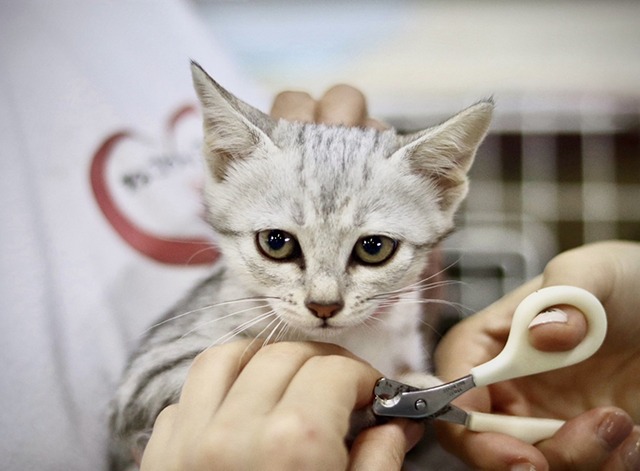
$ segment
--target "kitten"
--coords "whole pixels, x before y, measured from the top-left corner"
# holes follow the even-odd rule
[[[111,422],[115,456],[130,460],[131,451],[142,452],[156,416],[166,405],[176,402],[192,359],[207,347],[247,336],[263,343],[287,340],[312,340],[336,343],[356,354],[393,379],[408,371],[423,374],[429,369],[420,330],[422,313],[421,292],[429,287],[429,280],[421,279],[430,250],[453,228],[453,215],[467,192],[467,172],[488,128],[493,108],[491,100],[477,103],[437,126],[409,135],[399,135],[393,128],[385,131],[275,120],[232,96],[193,62],[192,71],[195,88],[204,110],[205,200],[208,220],[214,229],[223,258],[210,277],[201,283],[148,333],[129,364],[116,397]]]

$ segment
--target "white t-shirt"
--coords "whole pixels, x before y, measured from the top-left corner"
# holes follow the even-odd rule
[[[197,265],[183,266],[185,240],[206,241],[209,233],[199,217],[198,185],[201,168],[198,153],[200,129],[190,77],[189,58],[197,59],[216,79],[249,102],[264,106],[267,100],[241,79],[185,3],[171,2],[43,1],[4,1],[0,7],[0,356],[2,368],[0,395],[0,453],[3,469],[96,470],[104,468],[107,407],[128,354],[148,326],[209,269],[207,251],[194,254]],[[184,241],[179,246],[167,240]]]

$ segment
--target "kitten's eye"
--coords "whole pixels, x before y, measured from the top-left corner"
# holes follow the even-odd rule
[[[395,251],[398,245],[397,241],[388,237],[379,235],[371,235],[360,238],[354,247],[353,254],[354,259],[360,263],[368,265],[376,265],[384,262],[391,258]]]
[[[295,238],[290,234],[281,230],[273,229],[275,230],[266,230],[262,231],[257,234],[257,245],[262,253],[269,258],[282,261],[289,260],[298,256],[299,254],[299,245]]]

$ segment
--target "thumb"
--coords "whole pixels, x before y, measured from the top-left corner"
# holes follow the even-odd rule
[[[601,407],[586,412],[570,420],[550,439],[538,444],[538,448],[542,451],[549,463],[550,469],[559,470],[591,470],[602,469],[604,463],[613,459],[618,455],[624,454],[624,449],[616,449],[629,438],[637,440],[637,434],[633,436],[634,425],[632,419],[621,409],[610,407]],[[634,459],[636,467],[638,463],[637,457],[618,456],[623,460]],[[636,469],[625,467],[624,469]]]
[[[566,305],[560,305],[552,307],[537,315],[529,325],[529,342],[535,348],[542,351],[566,351],[575,348],[583,339],[587,332],[587,323],[585,317],[579,310],[572,306]]]

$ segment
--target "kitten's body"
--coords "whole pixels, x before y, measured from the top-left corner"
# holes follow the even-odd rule
[[[177,399],[191,361],[202,349],[241,337],[257,338],[260,343],[287,340],[316,340],[337,343],[365,359],[390,378],[409,372],[427,372],[426,356],[420,332],[422,310],[419,297],[429,282],[421,279],[430,249],[452,229],[454,212],[467,191],[466,173],[489,124],[492,105],[486,101],[468,109],[443,124],[411,136],[398,136],[396,132],[274,121],[231,96],[194,64],[194,81],[203,105],[205,128],[205,154],[208,167],[205,198],[209,220],[216,232],[223,259],[213,275],[202,283],[150,332],[133,358],[117,395],[112,422],[117,454],[124,457],[149,430],[161,409]]]

